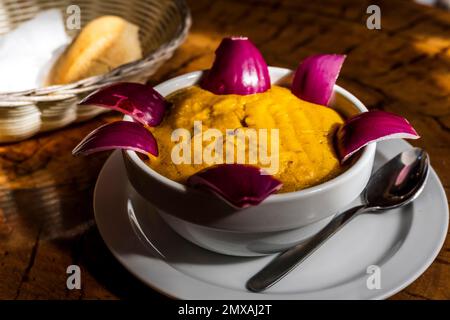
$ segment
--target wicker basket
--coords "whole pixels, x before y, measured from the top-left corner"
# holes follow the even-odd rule
[[[113,82],[124,81],[145,82],[150,75],[154,73],[163,62],[170,58],[176,48],[182,43],[186,36],[191,23],[190,13],[184,0],[110,0],[106,1],[92,0],[57,1],[53,0],[0,0],[0,34],[6,33],[13,29],[20,23],[30,19],[41,11],[53,8],[59,8],[65,15],[67,6],[75,4],[81,8],[81,21],[83,26],[89,21],[99,16],[109,14],[121,16],[140,27],[139,34],[144,57],[140,60],[121,66],[103,75],[87,78],[71,84],[46,87],[25,91],[0,93],[0,143],[18,141],[29,137],[39,132],[51,130],[62,127],[76,121],[82,121],[93,117],[107,110],[96,106],[77,106],[79,100],[94,90]],[[65,30],[71,36],[75,36],[77,30]]]

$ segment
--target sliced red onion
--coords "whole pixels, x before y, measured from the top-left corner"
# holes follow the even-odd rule
[[[376,110],[362,113],[348,119],[338,130],[336,134],[336,145],[339,158],[344,162],[352,155],[363,147],[370,143],[383,140],[400,138],[407,139],[417,139],[420,137],[415,130],[406,119],[398,115],[388,112]]]
[[[97,105],[119,111],[130,116],[135,120],[145,125],[152,126],[157,126],[163,119],[165,111],[169,104],[158,92],[148,85],[138,83],[120,82],[95,91],[83,99],[80,103],[82,105]]]
[[[114,149],[122,149],[133,150],[142,153],[146,155],[151,154],[158,157],[158,150],[157,143],[152,133],[139,123],[126,121],[119,121],[108,124],[106,124],[96,129],[86,136],[72,151],[73,155],[88,155],[92,153]]]
[[[269,175],[262,174],[262,169],[252,166],[240,164],[224,164],[208,168],[195,174],[188,179],[188,185],[195,187],[205,188],[213,192],[220,197],[233,206],[239,208],[243,208],[259,204],[271,194],[277,191],[282,187],[282,183],[273,177]]]
[[[298,67],[294,76],[291,89],[294,94],[301,99],[313,103],[327,106],[330,100],[333,90],[334,85],[339,75],[341,68],[346,57],[345,55],[331,54],[322,54],[307,57]]]
[[[224,38],[215,53],[216,55],[215,60],[211,68],[202,79],[200,84],[202,88],[218,95],[229,94],[247,95],[264,92],[271,88],[270,78],[267,65],[260,52],[248,38],[244,37],[231,37],[229,38]]]

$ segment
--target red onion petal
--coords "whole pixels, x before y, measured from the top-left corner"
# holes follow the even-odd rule
[[[158,125],[163,119],[165,111],[169,104],[158,92],[148,85],[138,83],[120,82],[95,91],[83,99],[80,103],[82,105],[97,105],[119,111],[130,116],[135,120],[145,125],[152,126]]]
[[[269,73],[267,65],[260,52],[248,38],[244,37],[231,37],[229,38],[224,38],[215,52],[216,56],[212,67],[204,76],[201,81],[200,86],[204,89],[218,95],[229,94],[248,95],[267,91],[271,86]]]
[[[139,123],[127,121],[120,121],[106,124],[96,129],[86,136],[72,151],[73,155],[88,155],[92,153],[114,149],[122,149],[133,150],[148,155],[149,153],[155,156],[158,156],[158,150],[157,143],[152,133]]]
[[[370,143],[383,140],[400,138],[407,139],[417,139],[420,137],[415,130],[406,119],[398,115],[383,111],[375,110],[362,113],[348,119],[338,130],[336,134],[336,145],[339,158],[344,162],[352,155],[363,147]]]
[[[282,183],[273,177],[269,175],[262,174],[262,169],[252,166],[240,164],[224,164],[208,168],[193,175],[188,180],[188,185],[195,187],[199,187],[208,189],[233,206],[239,208],[243,208],[256,205],[260,203],[271,194],[277,191],[282,187]]]
[[[330,100],[333,90],[334,85],[339,75],[341,68],[346,57],[345,55],[331,54],[322,54],[307,57],[298,67],[295,73],[292,84],[291,92],[301,99],[313,103],[327,106]]]

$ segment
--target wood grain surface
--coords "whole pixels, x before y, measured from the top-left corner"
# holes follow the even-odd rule
[[[193,15],[193,27],[186,42],[149,82],[153,84],[189,71],[208,68],[213,60],[214,50],[224,35],[245,35],[250,37],[260,49],[270,65],[295,68],[301,59],[313,53],[344,53],[348,55],[338,83],[354,93],[371,109],[377,108],[402,114],[410,120],[423,138],[412,143],[426,149],[431,156],[432,164],[442,181],[448,197],[450,189],[450,13],[400,0],[368,1],[355,0],[299,1],[191,0],[189,4]],[[43,134],[23,142],[0,146],[0,299],[109,299],[143,297],[158,299],[165,298],[137,281],[114,259],[104,245],[92,220],[92,194],[97,175],[108,154],[100,154],[85,158],[73,158],[70,151],[85,135],[100,124],[119,119],[119,114],[111,113],[82,124],[76,124],[59,131]],[[450,299],[450,244],[448,238],[438,257],[425,273],[392,299]],[[66,287],[66,267],[71,264],[79,264],[82,271],[82,289],[69,291]],[[381,30],[366,29],[366,9],[369,4],[379,4],[382,13]]]

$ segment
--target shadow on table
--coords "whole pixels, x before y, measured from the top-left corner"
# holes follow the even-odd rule
[[[8,191],[0,189],[0,207],[4,214],[8,224],[15,224],[18,218],[26,228],[39,232],[41,241],[51,241],[65,251],[69,250],[74,264],[79,264],[84,269],[112,294],[120,298],[143,298],[164,299],[165,297],[145,286],[130,274],[112,255],[101,238],[93,221],[92,197],[93,191],[93,185],[88,183],[84,185],[70,185],[42,187],[29,189],[18,189]],[[85,292],[86,297],[90,296],[90,292]]]
[[[159,300],[165,300],[169,298],[164,295],[159,293],[143,284],[132,275],[118,262],[105,245],[96,227],[92,227],[81,237],[80,254],[80,262],[83,267],[87,269],[92,276],[111,293],[122,299],[151,299],[152,303]]]
[[[41,134],[26,141],[14,144],[0,146],[0,178],[3,182],[0,186],[0,237],[8,238],[11,232],[18,232],[32,241],[37,237],[38,241],[51,242],[60,248],[62,255],[72,256],[73,263],[78,264],[96,279],[94,280],[119,298],[164,297],[144,286],[123,268],[109,252],[99,235],[93,220],[93,193],[98,174],[109,154],[105,153],[87,157],[73,157],[70,150],[89,132],[114,116],[106,115],[84,124],[74,124],[57,132]],[[95,283],[90,287],[93,292],[84,292],[87,298],[97,298],[95,291],[99,284]],[[43,250],[40,254],[46,254]]]

